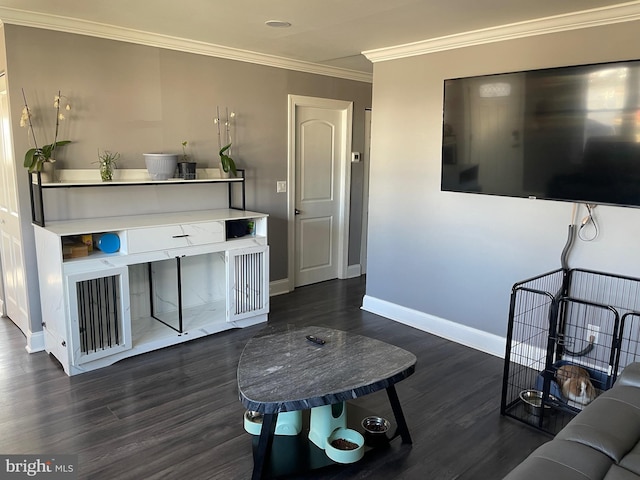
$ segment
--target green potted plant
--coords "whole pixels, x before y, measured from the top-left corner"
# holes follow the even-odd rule
[[[53,159],[53,154],[56,148],[70,143],[72,141],[64,140],[62,141],[57,141],[51,144],[46,145],[29,149],[25,155],[24,165],[30,173],[41,172],[45,163],[55,163],[55,159]]]
[[[113,175],[114,171],[117,166],[117,161],[121,155],[117,152],[111,152],[106,150],[101,153],[98,149],[98,156],[99,160],[97,162],[93,162],[99,164],[100,175],[103,182],[109,181],[113,181]]]
[[[216,109],[216,116],[214,119],[214,123],[217,127],[218,144],[220,161],[220,172],[221,178],[228,178],[232,175],[237,177],[237,171],[235,163],[230,154],[230,149],[232,144],[231,139],[231,131],[230,127],[232,121],[235,117],[235,113],[226,110],[226,121],[224,122],[225,130],[225,142],[229,143],[222,148],[222,134],[220,126],[221,122],[219,108],[218,106]]]
[[[237,171],[236,166],[234,161],[227,153],[231,146],[231,142],[219,151],[220,163],[223,174],[237,176]]]
[[[60,112],[60,100],[63,98],[59,92],[54,98],[54,107],[56,110],[56,119],[54,137],[54,141],[50,144],[38,146],[38,144],[32,122],[33,113],[27,103],[26,96],[23,89],[24,106],[20,122],[20,127],[28,127],[34,146],[26,152],[24,160],[24,166],[30,173],[41,172],[46,164],[52,164],[56,161],[53,156],[57,148],[72,143],[68,140],[58,140],[59,129],[60,121],[65,120],[65,115]],[[71,108],[68,103],[65,108],[68,112]]]

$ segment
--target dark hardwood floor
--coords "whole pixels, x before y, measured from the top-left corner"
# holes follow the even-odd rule
[[[252,467],[251,438],[242,428],[243,408],[237,397],[236,368],[244,344],[264,326],[230,331],[129,359],[97,371],[68,378],[54,359],[43,352],[28,355],[22,333],[6,317],[0,320],[0,454],[79,454],[79,479],[249,479]],[[333,467],[298,478],[329,479],[373,478],[378,479],[500,479],[548,437],[520,423],[499,416],[499,408],[503,360],[360,310],[365,280],[361,278],[332,281],[298,289],[293,293],[272,298],[270,324],[324,325],[372,337],[408,349],[418,357],[416,373],[396,386],[413,438],[413,445],[401,445],[398,438],[379,456],[367,456],[357,464]],[[394,418],[384,391],[358,399],[359,405],[388,418]]]

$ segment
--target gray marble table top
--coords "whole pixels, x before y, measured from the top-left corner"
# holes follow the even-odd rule
[[[302,410],[323,405],[333,404],[352,399],[386,388],[408,377],[415,371],[416,357],[411,353],[398,347],[367,337],[329,328],[310,326],[301,328],[290,326],[276,330],[270,326],[265,329],[247,343],[240,357],[237,375],[241,403],[249,410],[265,413],[272,413]],[[324,345],[315,344],[306,339],[307,334],[326,340]]]

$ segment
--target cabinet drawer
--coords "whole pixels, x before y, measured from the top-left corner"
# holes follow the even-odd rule
[[[184,247],[195,245],[201,245],[221,242],[225,242],[225,233],[224,222],[215,221],[191,224],[153,227],[127,230],[128,253],[138,253]]]

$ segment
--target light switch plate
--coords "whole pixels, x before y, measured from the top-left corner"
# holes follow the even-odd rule
[[[276,193],[285,193],[287,190],[287,182],[285,181],[277,181],[276,184]]]

